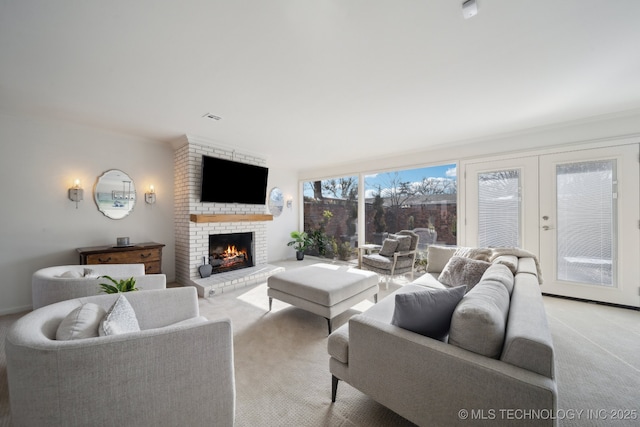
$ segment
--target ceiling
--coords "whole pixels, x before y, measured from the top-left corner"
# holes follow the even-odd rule
[[[467,20],[462,18],[461,0],[180,0],[120,0],[100,1],[0,0],[0,113],[64,120],[165,142],[186,134],[201,137],[220,145],[264,155],[274,167],[285,164],[302,169],[414,151],[600,116],[640,109],[640,2],[636,0],[478,0],[479,15]],[[205,113],[221,116],[221,121],[204,118]]]

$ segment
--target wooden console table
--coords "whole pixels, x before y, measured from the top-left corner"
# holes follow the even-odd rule
[[[76,249],[80,257],[80,265],[95,264],[126,264],[145,263],[145,274],[161,274],[162,248],[166,245],[153,242],[147,242],[124,247],[108,246],[103,246],[80,248]]]

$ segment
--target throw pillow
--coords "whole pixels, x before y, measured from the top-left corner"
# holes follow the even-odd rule
[[[69,270],[71,271],[66,271],[63,273],[57,276],[57,277],[62,278],[81,278],[83,277],[83,273],[79,271],[75,271]]]
[[[98,305],[93,303],[86,303],[71,311],[62,321],[58,327],[56,333],[56,340],[71,340],[95,337],[99,336],[98,329],[100,323],[106,314],[106,311]]]
[[[390,234],[388,237],[398,241],[398,246],[397,251],[401,252],[405,251],[409,251],[411,247],[411,238],[410,236],[395,234]]]
[[[84,273],[83,277],[88,278],[99,278],[99,275],[92,269],[88,268],[84,268]]]
[[[458,247],[454,255],[454,256],[458,256],[463,257],[474,259],[476,260],[489,261],[492,255],[492,249],[488,248],[464,247]]]
[[[458,247],[450,247],[434,245],[430,245],[427,250],[427,273],[438,273],[442,272],[447,263],[456,251]]]
[[[471,259],[465,257],[453,256],[446,265],[439,276],[438,281],[447,286],[453,286],[466,285],[470,291],[481,279],[483,274],[491,265],[491,263],[483,261]]]
[[[114,304],[109,310],[100,324],[99,331],[99,335],[102,336],[114,335],[140,331],[138,320],[132,307],[124,295],[120,295]]]
[[[380,255],[384,256],[389,257],[393,256],[394,252],[396,252],[398,246],[398,242],[397,240],[386,238],[383,242],[382,247],[379,252]]]
[[[466,290],[465,285],[448,289],[428,289],[412,292],[395,294],[395,307],[391,323],[404,329],[439,340],[444,340],[449,331],[452,315],[457,305],[463,297]]]

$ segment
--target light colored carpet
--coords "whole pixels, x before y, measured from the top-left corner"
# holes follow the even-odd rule
[[[242,427],[265,426],[367,426],[413,426],[409,422],[343,382],[339,385],[337,403],[331,404],[331,378],[328,371],[327,328],[325,319],[275,300],[272,311],[268,312],[268,298],[266,294],[266,282],[222,294],[210,299],[200,299],[201,313],[210,318],[227,316],[232,319],[234,332],[235,368],[237,400],[236,425]],[[613,411],[640,411],[640,312],[631,310],[549,297],[544,298],[556,350],[556,371],[558,378],[559,408],[568,414],[558,421],[560,426],[636,426],[639,420],[612,420]],[[0,316],[0,427],[10,427],[10,420],[3,345],[6,329],[20,315]],[[351,317],[374,303],[369,301],[359,304],[333,321],[335,329]],[[286,268],[295,268],[315,261],[306,259],[300,263],[295,261],[278,263]],[[400,279],[386,291],[382,285],[381,298],[409,281]],[[607,419],[594,419],[606,415]]]

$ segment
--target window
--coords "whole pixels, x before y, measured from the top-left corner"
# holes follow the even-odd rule
[[[519,247],[521,202],[520,170],[516,169],[482,173],[478,174],[478,197],[479,201],[478,212],[479,217],[478,230],[478,242],[480,247]]]
[[[610,287],[614,285],[613,268],[613,249],[615,245],[615,220],[616,199],[614,189],[616,181],[615,174],[615,162],[611,160],[561,164],[556,167],[557,179],[557,262],[558,266],[557,279],[563,281],[570,281]]]
[[[313,247],[306,253],[324,257],[337,257],[343,260],[356,259],[358,202],[358,176],[346,176],[337,178],[304,182],[304,230],[313,239]]]
[[[401,170],[366,175],[365,180],[366,198],[365,203],[366,225],[365,242],[380,244],[386,234],[405,230],[413,230],[420,236],[419,249],[425,249],[431,244],[455,245],[457,241],[457,195],[456,164]]]

